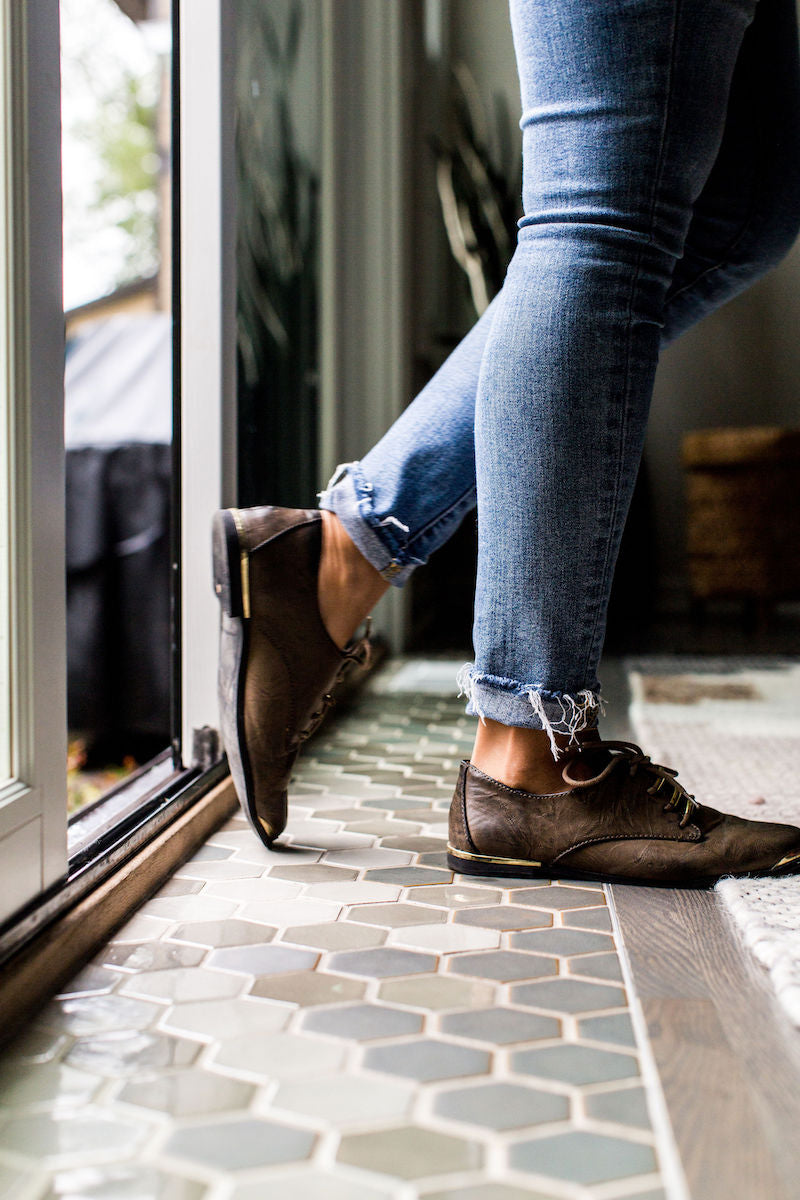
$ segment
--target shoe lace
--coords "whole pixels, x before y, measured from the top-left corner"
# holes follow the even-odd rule
[[[298,735],[298,743],[307,740],[317,729],[324,719],[328,711],[335,701],[334,691],[353,663],[365,669],[370,662],[372,649],[370,639],[372,619],[369,615],[365,621],[365,632],[363,637],[351,647],[345,648],[342,652],[342,659],[335,675],[329,686],[329,691],[324,694],[320,703],[320,707],[311,714],[307,725]]]
[[[664,811],[680,811],[681,817],[679,825],[684,828],[700,806],[693,795],[689,793],[677,779],[677,769],[653,762],[638,745],[630,742],[613,740],[605,741],[599,740],[579,747],[571,754],[562,771],[562,777],[574,790],[594,786],[623,764],[627,764],[630,776],[635,776],[640,769],[656,777],[654,782],[645,790],[649,796],[665,796],[671,790],[664,806]],[[597,775],[587,780],[575,779],[569,770],[570,763],[583,754],[602,750],[609,752],[609,762]]]

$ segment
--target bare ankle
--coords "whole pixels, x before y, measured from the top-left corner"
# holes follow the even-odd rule
[[[318,603],[323,624],[334,642],[342,649],[348,643],[359,626],[389,586],[376,569],[366,559],[357,548],[334,513],[322,510],[322,549],[318,579]]]
[[[567,791],[568,787],[562,776],[563,761],[569,744],[567,735],[556,734],[555,739],[560,752],[558,760],[554,759],[547,732],[543,730],[507,726],[489,719],[479,721],[472,758],[473,765],[492,778],[509,786],[538,794]],[[596,729],[579,731],[577,736],[580,741],[596,740],[600,735]]]

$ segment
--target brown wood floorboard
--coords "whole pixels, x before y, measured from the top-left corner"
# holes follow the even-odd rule
[[[800,1036],[778,1007],[765,975],[738,943],[712,892],[658,890],[615,885],[612,894],[683,1167],[693,1200],[800,1200]]]
[[[791,1025],[775,999],[767,976],[739,941],[713,890],[674,890],[615,885],[610,889],[664,1092],[666,1104],[692,1200],[800,1200],[800,1032]],[[630,696],[624,659],[613,657],[600,667],[604,693],[609,701],[608,717],[601,724],[604,736],[633,739],[627,715]]]

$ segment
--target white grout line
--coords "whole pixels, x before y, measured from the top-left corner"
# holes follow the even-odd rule
[[[680,1157],[649,1036],[646,1021],[635,986],[634,979],[614,900],[612,887],[604,885],[625,986],[628,994],[630,1012],[640,1058],[641,1076],[644,1084],[647,1104],[653,1124],[659,1160],[668,1200],[692,1200]]]

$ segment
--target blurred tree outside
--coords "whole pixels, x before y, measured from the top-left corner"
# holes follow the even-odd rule
[[[161,80],[158,57],[136,24],[121,12],[114,0],[60,0],[62,49],[62,132],[64,215],[64,305],[67,310],[110,293],[123,285],[155,274],[159,266],[159,220],[158,183],[161,167],[156,128]]]

